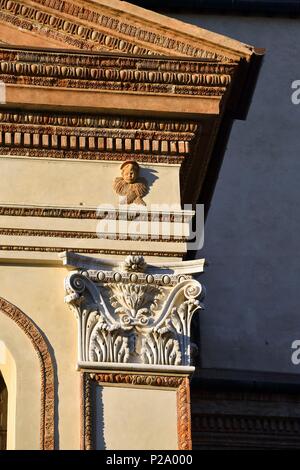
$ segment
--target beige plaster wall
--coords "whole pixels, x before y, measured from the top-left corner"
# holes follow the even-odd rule
[[[169,450],[178,449],[177,432],[177,419],[176,390],[149,389],[142,388],[111,386],[102,386],[96,385],[98,435],[96,440],[98,449],[117,450],[131,449],[152,450],[158,449],[163,450]]]
[[[0,295],[18,307],[31,318],[44,334],[52,347],[57,365],[58,383],[58,395],[59,449],[79,449],[80,431],[80,376],[76,370],[77,350],[77,326],[75,316],[64,302],[64,279],[67,273],[65,268],[61,267],[24,266],[2,265],[0,269]],[[10,319],[0,312],[0,340],[5,342],[16,362],[17,374],[17,383],[16,448],[34,449],[39,448],[40,405],[40,372],[38,358],[30,341],[22,330]]]
[[[1,187],[0,192],[0,204],[7,203],[44,205],[77,206],[97,206],[103,204],[119,204],[119,199],[112,187],[115,177],[120,176],[120,162],[65,160],[46,159],[6,156],[0,160]],[[180,204],[179,165],[152,164],[141,164],[141,170],[140,175],[145,177],[151,186],[149,193],[144,199],[147,204]]]

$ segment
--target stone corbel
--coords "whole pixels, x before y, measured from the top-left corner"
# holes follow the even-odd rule
[[[117,261],[95,260],[94,269],[86,268],[85,261],[87,257],[71,254],[73,263],[81,265],[80,269],[71,272],[67,277],[65,283],[66,295],[65,300],[75,312],[78,320],[78,368],[83,369],[133,369],[141,370],[145,369],[160,370],[169,369],[178,371],[191,370],[191,322],[193,314],[203,308],[200,301],[204,294],[202,285],[187,272],[189,263],[191,272],[197,270],[194,262],[182,262],[176,267],[175,263],[160,265],[147,265],[142,256],[128,256],[121,264]],[[198,264],[198,272],[203,271],[203,259]]]

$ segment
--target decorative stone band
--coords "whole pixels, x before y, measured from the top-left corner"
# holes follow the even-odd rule
[[[86,254],[97,255],[95,254],[110,255],[128,255],[132,253],[137,254],[142,254],[146,256],[162,256],[172,258],[180,258],[183,254],[182,252],[154,251],[137,250],[133,251],[132,250],[108,249],[104,248],[99,249],[93,248],[88,249],[82,248],[76,248],[76,252]],[[13,245],[0,245],[0,251],[11,252],[11,251],[20,252],[30,252],[51,253],[74,252],[74,247],[65,247],[57,246],[59,247],[47,246],[35,246]]]
[[[90,373],[90,378],[96,380],[99,384],[103,383],[104,384],[129,385],[136,385],[152,387],[178,388],[182,383],[183,377],[178,375],[174,376],[170,375],[164,376],[165,375],[144,374],[140,373],[140,374],[128,372],[109,372],[100,372]]]
[[[172,211],[174,212],[151,211],[132,209],[124,210],[103,208],[99,207],[80,208],[81,207],[67,207],[33,206],[20,206],[12,204],[7,204],[5,205],[0,205],[0,216],[27,217],[43,217],[60,218],[83,219],[93,219],[128,220],[132,220],[136,219],[144,221],[181,222],[189,222],[194,214],[194,211]]]
[[[147,266],[142,257],[136,256],[129,256],[117,271],[94,271],[86,270],[71,273],[65,281],[66,295],[65,300],[76,313],[78,324],[78,364],[84,363],[85,367],[90,363],[94,368],[96,363],[113,363],[117,369],[119,364],[136,364],[148,366],[170,366],[174,369],[191,365],[190,325],[193,314],[203,307],[198,299],[204,296],[201,284],[187,275],[165,274],[166,267],[155,269],[152,265],[151,274],[146,273]]]
[[[129,116],[112,116],[88,114],[79,116],[78,113],[58,113],[36,112],[23,110],[23,112],[13,111],[0,112],[0,146],[2,155],[21,155],[38,158],[61,158],[96,160],[115,160],[138,159],[139,161],[181,163],[185,155],[189,155],[191,142],[199,130],[199,124],[189,121],[184,123],[160,119],[155,120]]]
[[[134,236],[133,235],[111,234],[91,232],[80,231],[44,230],[29,229],[9,228],[0,228],[0,235],[11,236],[27,236],[38,237],[61,238],[88,239],[112,239],[117,240],[121,239],[123,240],[148,241],[152,241],[157,242],[164,241],[168,242],[168,241],[181,243],[188,240],[188,238],[183,236],[181,237],[174,237],[172,234],[165,238],[161,235],[155,237],[150,234],[146,235]]]
[[[95,282],[108,283],[121,282],[124,284],[128,284],[132,283],[137,284],[155,284],[161,286],[176,286],[180,282],[193,279],[190,275],[182,274],[166,274],[156,273],[152,270],[153,274],[149,273],[139,272],[137,264],[135,269],[129,268],[127,272],[121,271],[107,271],[101,270],[99,271],[95,270],[81,271],[81,274],[86,277]],[[142,259],[142,256],[130,256],[125,259]]]
[[[215,61],[188,59],[170,59],[157,57],[145,58],[121,55],[111,56],[89,53],[83,53],[56,51],[43,51],[22,49],[0,46],[0,79],[7,84],[15,84],[61,88],[70,88],[113,91],[154,94],[205,96],[222,96],[230,84],[238,63],[220,63]]]
[[[31,110],[22,110],[22,112],[17,110],[9,111],[2,109],[0,113],[0,120],[3,126],[13,124],[23,126],[31,126],[32,131],[37,125],[41,130],[45,127],[49,128],[53,127],[58,128],[60,134],[64,133],[63,129],[72,128],[75,135],[82,135],[84,127],[88,131],[89,135],[107,135],[109,132],[109,137],[116,136],[122,130],[128,138],[136,134],[141,138],[154,132],[159,135],[164,132],[167,138],[176,140],[178,136],[183,136],[188,140],[197,129],[198,123],[193,121],[181,121],[162,119],[146,119],[135,116],[126,116],[122,115],[116,116],[93,114],[60,113]]]
[[[122,152],[118,153],[113,152],[109,153],[98,149],[99,138],[87,138],[85,148],[94,147],[94,151],[81,150],[78,145],[83,146],[82,139],[75,137],[75,144],[70,144],[71,141],[67,136],[62,146],[61,143],[63,139],[57,138],[57,144],[53,144],[53,139],[46,135],[46,140],[41,149],[40,144],[35,142],[35,137],[24,133],[19,134],[19,143],[15,144],[16,140],[15,133],[8,132],[4,134],[4,139],[0,143],[0,158],[7,156],[18,156],[26,158],[82,160],[99,161],[125,161],[129,159],[144,163],[157,163],[180,164],[184,161],[184,155],[176,156],[168,154],[160,155],[154,154],[126,153]],[[25,141],[27,137],[31,143],[27,145]],[[143,146],[144,142],[139,142],[138,146]],[[66,149],[61,148],[66,145]],[[60,149],[55,147],[61,146]],[[38,142],[40,141],[38,136]]]
[[[175,389],[177,393],[177,424],[178,446],[178,450],[188,450],[192,449],[191,432],[190,389],[189,386],[189,379],[187,375],[166,375],[149,373],[145,374],[141,373],[123,372],[109,372],[104,371],[100,372],[92,373],[85,372],[81,374],[82,391],[81,394],[82,398],[81,429],[81,450],[93,450],[95,447],[95,438],[93,418],[93,413],[94,407],[92,389],[93,384],[104,385],[110,385],[129,386],[153,388],[153,387]]]

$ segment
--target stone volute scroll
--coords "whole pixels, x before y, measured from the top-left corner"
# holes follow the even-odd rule
[[[121,172],[121,176],[115,178],[113,185],[113,188],[120,197],[120,204],[131,204],[146,205],[142,198],[147,194],[149,189],[148,184],[145,178],[139,176],[140,168],[139,164],[133,160],[126,160],[120,167]]]
[[[84,263],[79,259],[85,257],[74,254],[68,254],[69,259],[68,264],[82,266],[69,274],[65,283],[66,295],[65,300],[75,312],[78,320],[78,332],[79,350],[78,367],[96,369],[108,365],[122,369],[126,366],[148,368],[168,368],[173,370],[191,367],[191,349],[190,330],[193,314],[203,308],[200,301],[203,297],[204,290],[201,284],[187,272],[203,271],[202,260],[198,260],[198,268],[191,262],[181,262],[179,266],[148,265],[141,256],[128,256],[122,263],[96,259],[94,269],[82,269]]]

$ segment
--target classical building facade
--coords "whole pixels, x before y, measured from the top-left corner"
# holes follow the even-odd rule
[[[2,179],[0,193],[0,365],[1,447],[11,449],[188,449],[192,447],[190,392],[189,382],[198,359],[191,324],[203,307],[204,289],[200,276],[204,267],[204,259],[194,259],[189,249],[191,225],[197,214],[197,202],[208,210],[233,120],[246,118],[262,57],[263,51],[231,39],[116,0],[57,1],[53,0],[20,1],[0,0],[0,163]]]

